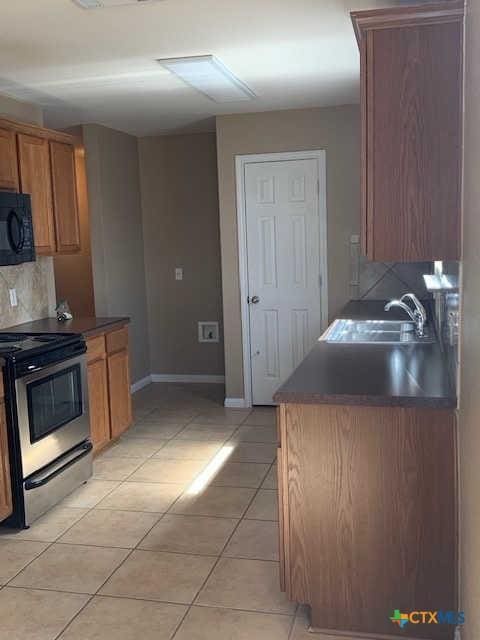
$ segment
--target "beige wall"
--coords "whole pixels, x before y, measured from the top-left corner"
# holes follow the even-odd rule
[[[356,104],[338,107],[258,113],[254,114],[222,116],[217,118],[217,134],[223,293],[226,385],[226,396],[233,398],[243,398],[243,378],[240,301],[238,270],[238,252],[235,185],[235,155],[319,149],[326,149],[327,171],[328,260],[329,316],[333,315],[349,298],[349,248],[350,234],[359,232],[359,109]]]
[[[477,640],[480,636],[480,466],[480,253],[480,40],[480,0],[469,0],[467,12],[466,47],[466,77],[464,177],[463,287],[463,314],[460,374],[461,378],[459,434],[460,442],[461,507],[461,602],[466,614],[466,623],[462,632],[462,640]]]
[[[39,257],[35,263],[27,263],[15,266],[0,267],[0,325],[1,329],[17,324],[54,315],[55,301],[55,288],[52,258],[44,257]],[[42,110],[36,106],[14,100],[8,97],[0,95],[0,115],[24,122],[42,125],[43,120]],[[9,301],[8,288],[15,288],[17,292],[18,306],[11,308]]]
[[[43,125],[43,113],[40,107],[25,102],[21,102],[0,94],[0,116],[2,116],[23,122],[34,124]]]
[[[150,338],[151,358],[151,371],[155,374],[191,374],[222,375],[224,370],[223,343],[198,343],[197,321],[222,321],[220,249],[215,133],[142,138],[139,142],[140,166]],[[183,267],[184,281],[175,281],[175,267]]]
[[[83,136],[86,152],[90,210],[93,272],[96,314],[100,316],[131,316],[130,328],[132,383],[150,374],[143,240],[138,161],[137,138],[99,125],[84,125]]]

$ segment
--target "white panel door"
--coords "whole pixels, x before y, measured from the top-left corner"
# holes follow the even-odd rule
[[[272,404],[272,397],[276,390],[288,377],[305,356],[321,334],[321,292],[319,200],[318,183],[319,170],[317,159],[246,163],[245,168],[245,206],[248,276],[248,287],[253,404]]]

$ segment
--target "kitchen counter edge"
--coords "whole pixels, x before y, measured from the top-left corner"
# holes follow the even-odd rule
[[[440,344],[403,347],[392,345],[354,345],[318,342],[311,350],[285,383],[275,393],[273,399],[277,404],[321,404],[440,409],[456,409],[457,399],[453,382],[450,378],[447,363]],[[337,316],[338,318],[375,319],[384,318],[383,301],[350,301]],[[393,352],[403,354],[403,363],[396,355],[397,365],[401,361],[401,368],[396,378],[391,364]],[[388,319],[403,319],[396,310]]]
[[[93,337],[122,327],[130,323],[130,318],[126,317],[80,317],[60,323],[56,318],[45,318],[25,323],[2,329],[2,332],[33,333],[73,333],[80,334],[87,338]]]

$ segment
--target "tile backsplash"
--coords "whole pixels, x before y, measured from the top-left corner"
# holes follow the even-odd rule
[[[359,299],[369,299],[386,300],[399,297],[408,292],[415,293],[421,300],[432,297],[425,287],[423,274],[433,273],[433,262],[398,263],[369,262],[364,257],[359,257],[355,276],[351,281],[352,297]]]
[[[53,259],[48,257],[39,257],[36,262],[29,263],[13,266],[0,266],[0,330],[14,325],[54,315],[55,301],[55,285],[53,265]],[[15,308],[10,306],[9,292],[10,288],[16,288],[18,304]]]
[[[435,272],[433,262],[403,263],[392,263],[370,262],[360,255],[355,245],[352,253],[351,286],[351,297],[357,299],[386,300],[400,297],[407,292],[415,293],[420,300],[431,300],[430,308],[432,312],[437,334],[441,343],[453,384],[457,385],[458,353],[458,336],[455,329],[458,324],[459,294],[442,292],[434,295],[427,291],[422,275]],[[443,262],[444,273],[459,276],[459,262]]]

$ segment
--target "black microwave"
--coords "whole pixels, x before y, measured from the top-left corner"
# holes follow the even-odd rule
[[[10,192],[0,191],[0,265],[13,265],[36,260],[35,250],[30,195],[20,194]]]

